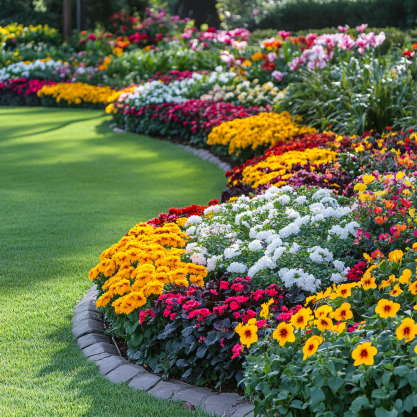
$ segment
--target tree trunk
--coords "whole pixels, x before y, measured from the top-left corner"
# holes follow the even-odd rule
[[[64,37],[67,37],[71,35],[71,28],[72,30],[71,21],[71,0],[63,0],[63,33]]]
[[[176,13],[180,15],[182,18],[189,17],[195,20],[195,25],[199,28],[203,24],[208,24],[208,26],[218,29],[220,28],[220,19],[217,11],[216,4],[216,0],[179,0],[176,6]]]

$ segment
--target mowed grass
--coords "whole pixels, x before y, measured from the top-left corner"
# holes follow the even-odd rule
[[[225,183],[224,175],[218,168],[171,144],[140,135],[115,133],[108,127],[111,119],[101,111],[39,108],[4,108],[0,109],[0,416],[182,416],[201,416],[201,412],[187,411],[182,404],[157,400],[145,393],[131,390],[126,384],[112,384],[101,376],[96,365],[84,358],[71,332],[73,308],[91,285],[87,278],[90,268],[95,266],[102,251],[117,241],[136,223],[147,220],[172,207],[183,207],[194,203],[201,204],[218,197]]]

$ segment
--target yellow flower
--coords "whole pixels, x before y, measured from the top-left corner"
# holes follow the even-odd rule
[[[403,291],[401,289],[399,284],[398,284],[390,291],[390,295],[394,297],[396,297],[402,293]]]
[[[405,318],[397,329],[396,332],[397,338],[400,340],[405,339],[406,343],[414,339],[416,335],[417,331],[417,326],[414,321],[410,318]]]
[[[344,330],[345,332],[346,327],[346,323],[345,322],[341,322],[341,323],[336,324],[333,328],[332,330],[338,332],[336,333],[341,334]]]
[[[410,284],[408,288],[410,292],[414,295],[416,295],[417,293],[417,281],[415,281],[411,284]]]
[[[323,332],[326,330],[331,330],[333,326],[332,320],[331,319],[324,316],[321,317],[314,321],[314,323],[319,330]]]
[[[333,311],[332,307],[328,305],[324,305],[315,310],[315,314],[316,318],[324,317],[328,317],[330,313],[334,312]]]
[[[272,298],[266,303],[264,303],[261,305],[262,309],[260,313],[260,316],[264,318],[266,318],[268,317],[270,313],[269,312],[269,307],[274,301],[274,299]]]
[[[312,340],[317,340],[319,345],[323,343],[324,339],[322,337],[315,335],[314,335],[309,339]]]
[[[351,304],[347,303],[343,303],[339,308],[335,310],[335,320],[339,321],[343,321],[348,320],[353,318],[353,314],[351,310]]]
[[[366,253],[363,253],[363,257],[368,261],[366,262],[370,262],[372,258]]]
[[[362,287],[365,290],[373,289],[377,288],[377,286],[375,282],[375,278],[374,278],[369,275],[365,276],[361,279]]]
[[[373,347],[371,342],[367,342],[360,345],[355,349],[354,349],[352,353],[352,357],[355,361],[353,366],[358,366],[362,364],[367,365],[373,365],[374,363],[374,357],[378,352],[378,351],[374,346]]]
[[[287,341],[291,343],[295,341],[294,328],[293,326],[284,322],[281,322],[273,333],[273,338],[279,341],[280,346],[284,346]]]
[[[257,334],[258,328],[256,325],[256,319],[255,318],[251,319],[250,319],[246,325],[236,326],[235,331],[239,334],[242,345],[246,345],[248,348],[252,344],[257,342],[258,340],[258,336]]]
[[[390,252],[388,256],[389,261],[397,262],[401,260],[404,254],[402,250],[395,250],[391,252]]]
[[[336,292],[337,296],[340,297],[346,298],[351,296],[351,289],[352,287],[348,284],[342,284],[337,287]]]
[[[366,190],[367,187],[366,184],[361,183],[358,183],[354,186],[354,190],[361,192],[367,191]]]
[[[391,275],[388,280],[382,281],[379,287],[379,289],[383,289],[391,285],[395,280],[395,275]]]
[[[399,304],[389,300],[384,299],[380,299],[375,309],[375,312],[382,318],[395,317],[397,313],[401,306]]]
[[[303,346],[303,351],[304,355],[303,360],[305,360],[315,354],[317,350],[319,345],[318,341],[311,338],[307,340],[304,347]]]
[[[364,175],[362,176],[362,180],[363,180],[365,184],[369,184],[375,180],[375,176],[369,175]]]
[[[411,284],[411,277],[412,273],[410,269],[407,269],[403,270],[402,274],[399,278],[399,282],[403,284]]]
[[[291,317],[291,324],[297,329],[303,329],[307,326],[308,322],[312,320],[313,316],[311,315],[311,311],[310,309],[302,308],[296,314]]]
[[[399,180],[401,180],[405,175],[405,173],[401,171],[399,171],[396,175],[396,179]]]

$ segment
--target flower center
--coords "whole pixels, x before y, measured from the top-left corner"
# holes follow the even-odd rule
[[[297,323],[300,324],[304,322],[304,317],[303,316],[299,316],[297,319]]]
[[[244,336],[248,338],[252,336],[252,333],[250,329],[246,329],[244,334],[246,335]]]
[[[390,313],[389,312],[391,311],[392,307],[389,305],[385,305],[383,308],[384,312]]]
[[[411,328],[409,326],[405,326],[407,327],[404,327],[403,332],[404,336],[408,338],[411,332]]]
[[[315,344],[310,344],[308,347],[308,351],[313,351],[315,346],[313,345]]]
[[[361,358],[367,358],[368,356],[368,351],[366,349],[362,349],[364,350],[361,350],[360,355]]]
[[[280,335],[282,338],[286,338],[288,336],[288,332],[287,329],[281,329],[280,334]]]

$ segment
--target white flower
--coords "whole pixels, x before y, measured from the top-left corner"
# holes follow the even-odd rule
[[[227,259],[233,258],[239,256],[241,253],[241,251],[239,251],[239,245],[234,244],[230,247],[225,249],[224,253],[224,257]]]
[[[333,263],[335,267],[339,272],[343,272],[345,270],[345,266],[344,262],[337,260],[333,261]]]
[[[347,280],[347,278],[342,276],[340,273],[332,273],[330,280],[335,283],[338,284]]]
[[[190,243],[186,245],[186,251],[187,253],[191,253],[197,245],[197,243]]]
[[[251,242],[250,242],[248,246],[250,251],[256,251],[262,249],[263,249],[262,242],[260,240],[256,239]]]
[[[282,246],[280,247],[278,247],[274,252],[273,257],[272,255],[272,260],[275,262],[279,259],[286,250],[286,247]]]
[[[215,256],[212,257],[208,259],[207,260],[207,264],[206,268],[208,272],[210,272],[214,270],[216,268],[217,262],[220,258],[221,257]]]
[[[281,238],[285,239],[294,234],[298,234],[300,231],[299,227],[294,223],[292,223],[290,224],[279,231],[279,234]]]
[[[247,269],[247,265],[237,262],[233,262],[228,266],[227,271],[231,273],[244,273]]]
[[[197,253],[193,253],[190,257],[191,261],[195,264],[202,265],[206,265],[206,260],[205,256],[201,253],[195,252]]]
[[[199,224],[202,222],[202,218],[201,216],[193,215],[188,218],[187,221],[184,226],[185,227],[192,225]]]
[[[295,201],[299,204],[303,204],[305,203],[307,199],[306,196],[299,196]]]
[[[295,242],[293,242],[293,243],[289,251],[290,251],[291,254],[297,254],[299,253],[301,248],[300,245],[299,245]]]

